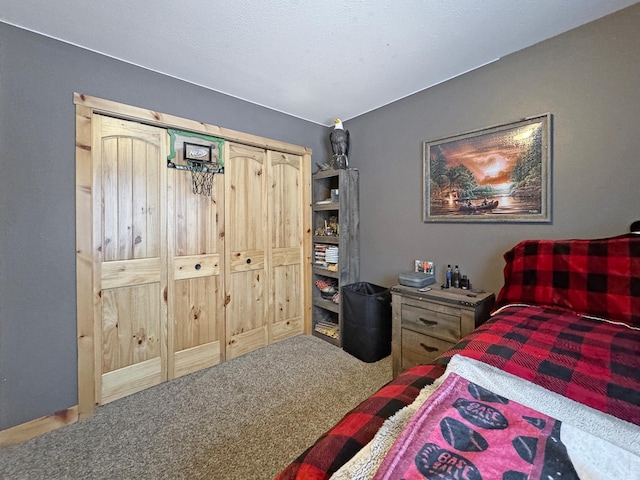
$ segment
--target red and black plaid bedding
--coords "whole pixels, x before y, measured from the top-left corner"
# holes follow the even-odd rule
[[[484,362],[599,410],[640,426],[640,331],[621,326],[582,317],[568,311],[534,306],[506,307],[432,364],[417,366],[400,375],[350,412],[334,427],[279,474],[278,479],[326,479],[371,440],[386,418],[413,401],[423,386],[432,382],[443,373],[451,356],[459,354]]]
[[[504,269],[505,283],[497,298],[496,306],[517,303],[550,306],[567,309],[585,315],[623,322],[640,327],[640,235],[627,234],[617,237],[598,239],[572,240],[527,240],[521,242],[504,254],[506,265]]]

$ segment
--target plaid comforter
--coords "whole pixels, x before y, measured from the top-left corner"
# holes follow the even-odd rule
[[[460,354],[491,365],[591,407],[640,426],[640,331],[602,321],[585,318],[568,311],[534,306],[507,306],[498,312],[487,322],[431,364],[414,367],[402,374],[359,405],[279,474],[278,479],[326,479],[371,440],[386,418],[413,401],[423,386],[431,383],[443,373],[451,356]]]

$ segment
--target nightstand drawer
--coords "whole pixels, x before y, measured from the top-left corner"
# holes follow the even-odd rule
[[[409,328],[418,332],[440,338],[440,339],[455,342],[460,338],[460,310],[436,305],[437,309],[423,308],[408,304],[402,304],[402,318],[401,323],[403,328]]]
[[[407,329],[402,329],[402,358],[403,370],[411,366],[423,363],[427,363],[454,346],[456,342],[449,342],[445,341]]]
[[[429,363],[444,352],[450,349],[462,338],[470,333],[478,326],[488,319],[496,297],[490,292],[478,293],[469,298],[467,290],[457,289],[435,289],[423,292],[411,287],[397,285],[391,288],[392,300],[392,357],[394,378],[403,371],[415,365]]]

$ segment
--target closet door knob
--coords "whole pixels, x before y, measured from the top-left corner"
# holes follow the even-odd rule
[[[201,268],[201,264],[199,263],[195,265],[195,269],[198,270],[202,269]]]

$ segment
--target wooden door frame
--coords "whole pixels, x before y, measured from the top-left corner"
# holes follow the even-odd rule
[[[95,252],[94,243],[98,241],[93,235],[98,205],[93,205],[92,194],[94,190],[92,160],[92,116],[96,113],[164,128],[174,128],[214,136],[238,143],[303,156],[303,164],[309,168],[303,169],[303,185],[305,204],[303,211],[303,250],[306,256],[303,267],[305,283],[310,286],[311,277],[311,149],[304,147],[220,127],[74,92],[73,100],[76,107],[76,293],[78,357],[78,417],[82,419],[90,416],[95,412],[98,395],[96,391],[95,370],[100,358],[100,348],[95,343],[95,311],[100,305],[100,292],[93,286],[99,284],[94,277]],[[304,299],[305,335],[311,332],[311,289],[306,287]]]

